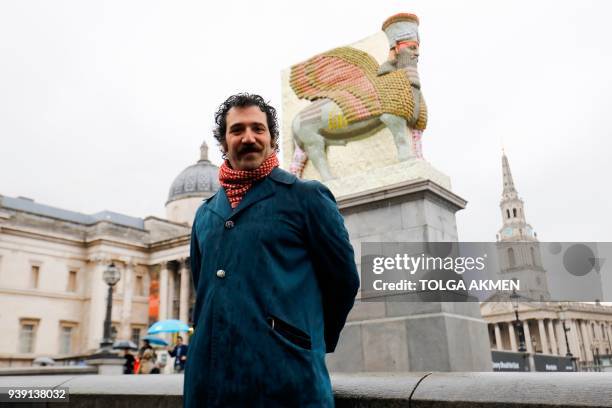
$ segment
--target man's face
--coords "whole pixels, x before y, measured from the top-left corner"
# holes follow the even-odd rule
[[[246,107],[232,107],[228,112],[226,118],[227,127],[226,129],[224,149],[228,160],[231,166],[234,170],[253,170],[259,167],[262,163],[273,151],[271,136],[268,127],[266,114],[257,106],[250,106]]]
[[[182,338],[178,337],[177,340],[177,344],[180,344],[178,345],[182,344],[182,340],[183,342]]]
[[[419,52],[419,43],[416,41],[402,41],[397,44],[395,48],[396,55],[403,54],[408,56],[409,64],[413,66],[416,66],[418,62]]]

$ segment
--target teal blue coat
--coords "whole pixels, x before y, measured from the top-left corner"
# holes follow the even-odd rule
[[[276,167],[270,175],[253,186],[246,194],[236,209],[232,210],[223,189],[204,202],[197,211],[192,229],[191,266],[196,293],[193,321],[196,327],[190,342],[185,374],[184,407],[218,406],[223,407],[333,407],[333,397],[328,372],[324,362],[325,353],[334,350],[348,314],[353,305],[359,285],[353,250],[342,218],[332,195],[324,185],[316,181],[303,181]]]

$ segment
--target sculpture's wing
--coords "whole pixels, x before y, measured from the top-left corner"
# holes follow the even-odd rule
[[[338,104],[342,110],[346,119],[349,123],[382,114],[382,106],[376,84],[376,77],[379,66],[375,59],[366,53],[351,47],[340,47],[311,58],[306,61],[291,67],[290,84],[293,90],[299,98],[314,100],[324,98],[329,98]]]

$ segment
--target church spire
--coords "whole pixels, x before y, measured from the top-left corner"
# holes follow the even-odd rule
[[[498,241],[537,241],[537,237],[531,226],[527,223],[524,210],[524,202],[519,196],[514,184],[508,159],[504,151],[502,151],[502,163],[503,185],[502,198],[500,204],[502,215],[503,224],[497,236]]]
[[[544,301],[550,299],[547,283],[546,272],[542,265],[541,254],[537,236],[531,225],[527,223],[524,208],[524,202],[519,196],[513,180],[508,159],[504,151],[502,151],[502,164],[503,188],[500,206],[502,217],[502,225],[497,234],[497,245],[500,273],[507,279],[515,279],[520,282],[520,289],[519,293],[521,297],[535,300]]]
[[[502,162],[503,184],[503,193],[502,193],[504,197],[512,195],[517,195],[517,192],[515,188],[513,179],[508,160],[506,155],[504,151],[502,151]]]

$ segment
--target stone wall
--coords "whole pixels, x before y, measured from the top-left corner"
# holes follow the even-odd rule
[[[332,382],[337,407],[402,407],[421,408],[438,407],[468,408],[511,407],[515,408],[540,407],[612,407],[612,373],[398,373],[394,374],[332,374]],[[126,375],[111,376],[89,375],[57,375],[53,376],[18,376],[0,377],[0,387],[68,387],[71,407],[97,407],[130,408],[142,406],[154,408],[182,407],[183,375]],[[65,407],[66,403],[47,403],[46,407]],[[13,404],[19,408],[24,404]]]

